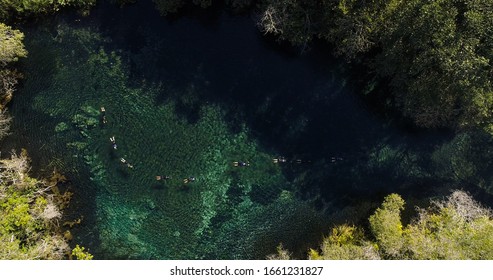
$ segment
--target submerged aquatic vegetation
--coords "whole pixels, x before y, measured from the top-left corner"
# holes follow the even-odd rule
[[[58,27],[56,38],[47,32],[40,32],[29,41],[29,46],[40,50],[32,53],[33,61],[40,61],[49,52],[57,67],[49,75],[50,82],[41,87],[35,84],[36,78],[25,84],[35,92],[33,107],[37,112],[47,114],[45,126],[51,126],[56,135],[42,135],[56,140],[47,144],[51,152],[61,154],[66,164],[90,176],[75,179],[95,187],[95,197],[84,198],[95,201],[95,224],[90,226],[100,243],[99,248],[91,248],[97,258],[255,258],[268,252],[257,252],[258,239],[271,238],[261,242],[275,247],[280,239],[272,233],[280,234],[293,217],[313,218],[307,224],[315,227],[320,221],[307,205],[285,193],[292,188],[282,174],[280,168],[273,166],[271,156],[263,151],[249,135],[248,129],[243,125],[241,130],[234,133],[230,131],[221,107],[214,104],[201,104],[198,100],[192,103],[199,110],[195,122],[177,112],[177,104],[188,104],[187,95],[180,96],[175,94],[164,103],[156,104],[155,97],[165,91],[161,86],[153,85],[137,87],[130,85],[129,74],[120,54],[104,50],[106,41],[98,32],[85,28],[69,28],[63,24]],[[235,167],[232,163],[239,160],[248,161],[249,167]],[[156,182],[156,175],[170,176],[168,180]],[[243,236],[243,240],[236,239],[236,234]],[[109,140],[114,136],[114,144]],[[300,233],[305,229],[297,228]]]

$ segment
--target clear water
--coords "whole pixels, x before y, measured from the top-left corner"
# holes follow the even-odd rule
[[[75,242],[87,247],[99,259],[230,259],[263,258],[281,242],[301,257],[308,245],[314,247],[333,222],[354,221],[364,216],[389,192],[407,193],[418,199],[436,195],[442,189],[427,187],[436,182],[430,168],[429,153],[448,136],[437,133],[424,134],[398,127],[390,121],[374,115],[353,91],[350,74],[344,71],[344,63],[329,56],[327,46],[315,46],[308,54],[300,55],[297,51],[262,37],[257,30],[251,15],[230,15],[222,10],[192,13],[172,19],[161,18],[150,3],[141,0],[139,4],[121,9],[108,5],[98,6],[87,19],[65,14],[24,28],[29,57],[21,65],[26,79],[10,107],[15,117],[14,133],[3,149],[22,146],[28,148],[37,172],[62,171],[72,180],[74,196],[68,218],[84,216],[82,224],[74,229]],[[289,162],[274,165],[272,158],[284,155]],[[250,162],[249,167],[234,167],[233,161]],[[168,175],[172,178],[164,182],[155,180],[156,175]],[[101,123],[101,106],[106,108],[106,124]],[[117,150],[112,148],[110,136],[116,136]],[[197,181],[186,184],[182,180],[194,176]],[[132,169],[119,161],[122,157],[132,164]]]

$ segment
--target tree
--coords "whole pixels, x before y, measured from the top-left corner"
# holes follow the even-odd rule
[[[9,134],[9,131],[12,118],[8,115],[8,113],[6,109],[2,110],[0,110],[0,140]]]
[[[6,20],[11,19],[14,17],[23,17],[36,15],[41,14],[51,13],[59,10],[65,7],[74,7],[79,9],[84,13],[88,13],[88,9],[96,4],[96,0],[47,0],[43,1],[23,0],[2,0],[0,3],[0,20]]]
[[[0,159],[0,259],[64,259],[69,252],[69,246],[60,232],[59,223],[62,216],[53,194],[49,192],[52,185],[48,185],[47,182],[29,177],[29,162],[26,151],[18,155],[13,153],[11,159]]]
[[[28,56],[22,41],[24,37],[23,33],[10,27],[0,23],[0,109],[1,111],[11,99],[16,86],[21,75],[16,70],[11,68],[10,65],[14,62],[18,61],[19,58]]]
[[[296,45],[305,46],[315,36],[329,40],[335,47],[335,52],[351,60],[357,57],[371,67],[377,79],[388,84],[393,104],[401,109],[404,116],[411,118],[417,124],[424,127],[448,127],[457,129],[481,127],[493,133],[493,86],[491,82],[493,51],[493,5],[487,1],[445,0],[430,1],[414,0],[332,0],[326,1],[266,0],[260,7],[261,11],[258,24],[263,32],[276,35],[280,39],[287,40]]]
[[[400,214],[404,207],[404,201],[398,194],[392,194],[387,196],[382,204],[369,219],[371,231],[376,239],[378,246],[385,257],[394,258],[399,257],[403,241],[402,237],[403,233],[403,227],[400,218]]]
[[[354,226],[344,225],[340,225],[333,228],[330,235],[323,240],[321,247],[321,253],[310,248],[308,255],[308,259],[333,259],[331,260],[365,259],[378,260],[380,257],[376,248],[372,243],[364,239],[364,235],[362,230]]]
[[[291,255],[289,251],[284,248],[282,244],[278,244],[280,245],[276,248],[276,254],[272,254],[267,256],[267,259],[270,260],[289,260],[291,259]]]
[[[271,34],[276,36],[282,40],[287,40],[294,45],[302,46],[304,49],[316,33],[315,24],[320,18],[319,14],[322,9],[323,5],[322,1],[308,1],[286,0],[282,1],[268,0],[262,4],[260,16],[257,24],[262,32],[265,34]]]
[[[493,136],[485,131],[478,130],[468,131],[457,134],[451,141],[445,143],[433,152],[431,158],[434,165],[434,174],[446,180],[454,182],[456,184],[465,184],[477,186],[489,192],[493,192],[493,148]]]
[[[336,53],[345,56],[346,58],[353,59],[358,55],[363,54],[369,51],[374,47],[378,46],[381,34],[385,29],[392,14],[399,8],[403,1],[399,0],[383,0],[369,1],[347,0],[335,0],[329,2],[328,6],[323,15],[323,23],[320,27],[319,36],[324,38],[333,43],[336,47]]]
[[[490,63],[492,42],[491,37],[493,7],[483,1],[444,0],[434,1],[415,1],[407,1],[393,13],[379,39],[382,50],[377,56],[375,66],[380,75],[391,79],[394,94],[405,115],[414,119],[417,124],[428,127],[444,126],[455,127],[465,127],[489,125],[493,103],[493,91],[490,80],[491,67]]]
[[[400,214],[404,206],[404,200],[397,194],[388,195],[382,204],[369,219],[370,225],[370,234],[365,235],[361,229],[355,226],[341,225],[334,227],[329,235],[323,239],[320,250],[309,249],[308,259],[449,259],[493,259],[493,216],[492,211],[476,202],[470,195],[463,191],[455,191],[443,200],[433,200],[427,209],[418,209],[418,217],[406,226],[402,226]],[[282,251],[283,256],[290,253]]]
[[[27,56],[27,52],[25,49],[23,44],[24,34],[18,30],[15,30],[8,26],[0,22],[0,66],[3,67],[10,63],[18,60],[18,58]]]
[[[169,13],[176,13],[180,9],[187,4],[193,4],[199,6],[203,8],[206,8],[212,5],[212,0],[153,0],[153,1],[156,5],[156,7],[160,12],[162,15],[166,15]]]
[[[10,102],[16,89],[16,85],[18,84],[18,80],[23,77],[20,73],[15,70],[7,69],[0,69],[0,109],[4,109],[6,105]]]
[[[406,245],[406,257],[413,259],[489,259],[493,258],[493,223],[491,210],[482,206],[472,199],[469,195],[462,191],[456,191],[444,201],[434,201],[429,209],[419,211],[419,219],[409,225],[406,229],[405,239]]]
[[[76,258],[76,260],[91,260],[93,259],[93,255],[86,251],[87,250],[83,247],[78,246],[80,245],[76,245],[76,247],[72,250],[71,254],[71,258]]]

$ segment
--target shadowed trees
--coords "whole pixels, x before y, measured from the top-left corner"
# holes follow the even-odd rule
[[[336,53],[349,59],[363,61],[373,69],[376,77],[387,84],[391,92],[393,103],[402,110],[403,115],[413,120],[417,125],[425,127],[447,127],[456,129],[481,127],[493,132],[492,114],[493,110],[493,89],[491,81],[493,71],[490,61],[493,55],[493,5],[487,1],[443,0],[432,1],[414,0],[407,1],[397,0],[334,0],[324,1],[318,0],[304,1],[292,0],[234,1],[226,1],[232,7],[248,7],[256,3],[257,21],[260,30],[266,34],[271,34],[282,40],[287,40],[305,50],[312,39],[316,37],[326,39],[334,45]],[[208,7],[213,4],[213,0],[153,0],[163,15],[176,12],[185,5]]]
[[[18,17],[23,17],[37,15],[42,14],[46,14],[55,12],[65,7],[74,7],[79,9],[84,13],[88,13],[88,9],[96,3],[96,0],[58,0],[44,1],[22,0],[4,0],[0,2],[0,20],[7,20]]]
[[[12,118],[9,116],[6,109],[2,110],[0,110],[0,140],[9,134],[9,131],[11,123]]]
[[[388,195],[382,204],[369,219],[369,231],[366,235],[361,228],[348,225],[341,225],[334,227],[328,236],[324,238],[319,250],[311,249],[308,254],[308,258],[313,259],[491,259],[493,255],[493,218],[492,211],[476,202],[471,196],[462,191],[454,191],[451,195],[442,200],[434,200],[427,209],[417,209],[418,216],[404,227],[401,221],[401,212],[404,208],[404,200],[397,194]],[[290,254],[280,246],[277,255],[269,256],[268,259],[285,259]]]
[[[444,127],[459,128],[480,126],[492,131],[493,91],[491,83],[492,68],[490,62],[492,58],[493,36],[493,5],[485,1],[444,0],[434,1],[413,0],[409,1],[391,0],[358,1],[354,0],[309,1],[263,1],[259,25],[262,31],[269,33],[303,46],[314,36],[323,37],[335,45],[336,53],[346,56],[349,60],[358,57],[366,61],[375,71],[378,77],[388,79],[396,105],[400,107],[404,115],[414,120],[416,124],[426,127]]]
[[[483,1],[416,1],[405,1],[391,16],[391,24],[385,26],[385,30],[379,38],[381,51],[375,58],[375,67],[380,75],[390,78],[395,97],[404,114],[415,120],[417,124],[427,127],[446,126],[455,128],[474,127],[479,126],[491,130],[491,114],[493,107],[493,89],[491,83],[492,36],[493,32],[493,6]]]
[[[213,5],[213,4],[222,2],[223,1],[203,0],[153,0],[159,12],[163,15],[179,12],[183,8],[186,6],[197,6],[203,8],[207,8]],[[231,8],[234,11],[243,11],[248,8],[253,6],[256,1],[254,0],[224,0],[227,6]]]

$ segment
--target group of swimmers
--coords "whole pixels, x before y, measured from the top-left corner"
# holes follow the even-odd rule
[[[155,177],[157,181],[164,181],[172,179],[172,177],[168,175],[158,175]],[[182,179],[184,184],[189,184],[189,183],[197,181],[196,180],[196,178],[192,176],[191,176],[187,178]]]
[[[101,122],[103,125],[107,124],[106,111],[105,107],[101,107],[100,109],[101,115]],[[113,136],[109,138],[110,141],[113,149],[116,150],[118,149],[115,136]],[[134,167],[133,165],[129,163],[124,157],[120,158],[120,162],[128,167],[128,168],[133,169]]]
[[[275,164],[280,164],[287,163],[288,161],[285,157],[281,156],[278,157],[274,158],[273,157],[272,162]],[[294,159],[289,162],[291,162],[299,164],[306,163],[311,163],[311,161],[310,160]]]
[[[273,158],[272,161],[274,164],[278,164],[287,163],[288,161],[284,156],[280,156]],[[234,167],[245,167],[250,166],[250,163],[247,161],[234,161],[233,164]],[[290,161],[298,164],[304,163],[308,163],[312,162],[308,160],[295,159],[291,161]],[[339,161],[343,159],[339,157],[332,157],[332,162]]]
[[[273,164],[281,164],[289,162],[285,157],[281,156],[272,159]],[[233,164],[234,167],[247,167],[251,164],[247,161],[234,161]],[[107,124],[106,111],[107,110],[103,107],[100,108],[101,114],[101,122],[103,125]],[[172,177],[168,175],[158,175],[154,177],[158,181],[166,181],[172,179]],[[183,179],[183,184],[188,184],[196,181],[196,177],[191,176]],[[128,167],[128,168],[133,169],[133,165],[128,162],[124,157],[120,158],[120,162]],[[118,149],[115,136],[109,138],[113,149],[116,150]],[[344,159],[340,157],[331,157],[331,162],[334,163],[338,161],[342,161]],[[304,161],[300,159],[296,159],[291,161],[300,164],[306,162],[312,162],[310,161]]]
[[[128,167],[128,168],[133,169],[133,165],[129,163],[126,159],[122,158],[120,158],[120,162]]]
[[[107,123],[106,112],[105,108],[103,107],[100,108],[101,114],[101,121],[103,125]]]
[[[235,167],[247,167],[251,164],[247,161],[235,161],[231,164]],[[277,164],[280,163],[286,163],[287,159],[282,156],[277,157],[272,159],[273,163]],[[168,175],[157,175],[155,177],[157,181],[164,181],[172,179],[172,177]],[[192,176],[189,177],[184,179],[183,178],[183,183],[186,184],[197,181],[196,180],[196,178]],[[300,159],[293,160],[293,162],[300,164],[304,162],[312,162],[310,161],[303,161]],[[336,159],[340,159],[342,158],[338,158]]]
[[[101,115],[101,122],[103,125],[107,124],[106,111],[105,107],[101,107],[100,109]],[[172,177],[168,175],[158,175],[155,177],[157,181],[166,181],[172,179]],[[117,137],[113,136],[109,138],[113,149],[116,150],[118,149],[118,146],[116,142],[116,138]],[[124,157],[120,158],[120,162],[128,167],[128,168],[133,169],[134,167],[133,165],[129,163]],[[186,184],[197,181],[196,180],[196,178],[192,176],[183,179],[183,183]]]

